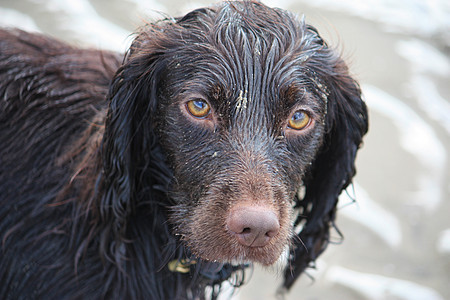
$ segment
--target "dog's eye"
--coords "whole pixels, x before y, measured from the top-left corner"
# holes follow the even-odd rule
[[[187,109],[191,115],[197,118],[204,118],[209,115],[210,111],[210,107],[208,103],[206,101],[199,99],[194,99],[196,100],[192,100],[188,101],[186,105]]]
[[[295,130],[301,130],[305,128],[310,124],[311,120],[310,116],[305,112],[300,110],[294,113],[289,120],[288,124],[290,128],[294,129]]]

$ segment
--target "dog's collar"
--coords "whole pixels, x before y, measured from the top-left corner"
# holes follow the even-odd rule
[[[192,259],[176,259],[171,261],[170,261],[168,265],[168,269],[172,272],[181,273],[186,274],[184,273],[189,273],[190,271],[191,266],[196,264],[197,262],[196,260]]]
[[[213,284],[217,284],[229,279],[232,274],[238,271],[242,271],[251,266],[250,264],[244,264],[235,266],[230,264],[226,264],[214,262],[199,261],[195,259],[183,258],[173,260],[168,263],[167,267],[171,272],[175,273],[186,274],[191,273],[191,271],[196,272],[209,282]]]

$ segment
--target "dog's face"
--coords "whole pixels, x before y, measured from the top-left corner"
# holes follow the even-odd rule
[[[274,263],[285,249],[290,248],[286,287],[290,286],[301,271],[325,249],[329,238],[329,229],[333,224],[338,195],[350,182],[355,173],[354,160],[363,136],[367,130],[367,113],[358,85],[350,76],[344,61],[321,39],[316,30],[286,11],[269,8],[257,2],[227,2],[213,9],[196,10],[177,20],[168,20],[145,27],[135,39],[124,64],[115,76],[110,92],[111,103],[107,119],[104,146],[116,155],[103,158],[106,178],[119,184],[109,186],[122,201],[110,201],[115,211],[132,211],[124,208],[131,191],[144,189],[157,184],[145,171],[153,168],[159,177],[172,178],[169,190],[168,212],[172,231],[194,255],[203,259],[222,262],[237,262],[252,261],[267,265]],[[152,152],[155,145],[164,152],[166,165]],[[115,174],[124,174],[119,183]],[[304,191],[300,197],[299,188]]]
[[[169,162],[175,172],[171,195],[177,204],[170,210],[175,233],[180,235],[193,253],[202,258],[215,261],[255,261],[266,265],[274,263],[289,244],[292,236],[294,199],[306,170],[311,163],[322,141],[326,111],[326,92],[318,86],[320,78],[310,78],[304,63],[306,53],[287,36],[289,28],[280,25],[273,28],[257,28],[250,21],[247,25],[235,11],[228,25],[216,28],[220,32],[205,34],[209,41],[195,41],[200,38],[191,33],[186,36],[188,46],[178,49],[168,56],[160,93],[158,131]],[[193,17],[188,21],[190,25],[198,20]]]
[[[302,183],[302,177],[321,143],[324,127],[323,122],[327,105],[324,100],[306,89],[300,77],[293,80],[288,85],[277,81],[270,67],[257,64],[248,67],[255,71],[253,79],[249,73],[235,82],[227,81],[234,74],[227,74],[225,68],[219,73],[195,68],[195,63],[188,68],[197,74],[184,81],[183,89],[176,89],[163,96],[166,100],[161,135],[168,153],[168,160],[173,167],[175,177],[172,194],[178,204],[172,208],[172,220],[175,225],[175,232],[179,233],[195,254],[205,259],[221,261],[249,260],[267,264],[274,263],[289,243],[292,232],[294,197]],[[258,219],[263,218],[262,222],[275,222],[274,229],[270,225],[258,225],[258,220],[252,220],[241,230],[233,230],[232,218],[242,210],[247,211],[241,218],[252,218],[252,210]],[[245,230],[266,230],[267,241],[257,242],[261,237],[251,237],[256,243],[241,242],[239,235]],[[214,58],[205,54],[199,59],[220,66]],[[173,78],[166,82],[169,88],[178,86]],[[203,82],[204,77],[215,78],[208,83]],[[173,77],[178,78],[175,70]]]

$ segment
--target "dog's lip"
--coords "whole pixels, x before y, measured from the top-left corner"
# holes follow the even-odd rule
[[[221,256],[208,253],[201,253],[192,249],[196,256],[200,258],[211,262],[220,263],[226,263],[234,265],[240,265],[253,263],[257,263],[265,266],[269,266],[275,264],[279,260],[283,253],[283,250],[279,253],[275,253],[271,247],[267,246],[255,248],[241,246],[237,246],[232,250],[237,254],[235,255]]]
[[[273,265],[278,261],[280,257],[278,257],[274,259],[250,259],[246,258],[238,259],[235,258],[231,259],[212,259],[199,257],[205,260],[210,262],[226,264],[230,264],[233,266],[248,265],[246,264],[258,263],[264,266],[269,266]]]

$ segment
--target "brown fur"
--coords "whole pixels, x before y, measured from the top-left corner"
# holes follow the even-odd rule
[[[194,11],[181,18],[165,20],[147,25],[138,32],[122,63],[119,55],[103,51],[75,48],[51,38],[15,30],[0,31],[0,227],[2,245],[0,259],[0,298],[97,299],[190,299],[217,298],[224,281],[232,281],[237,287],[244,282],[244,270],[252,263],[273,264],[285,250],[289,253],[283,286],[290,288],[297,278],[326,248],[334,222],[338,195],[350,184],[355,172],[354,159],[367,128],[367,113],[358,85],[337,53],[324,42],[315,29],[286,11],[269,8],[255,1],[229,2]],[[269,224],[264,241],[254,244],[243,242],[242,233],[232,228],[247,216],[264,229]],[[187,109],[187,103],[194,99],[210,106],[210,115],[197,119]],[[310,117],[308,125],[300,130],[292,129],[289,122],[298,111]],[[259,223],[258,217],[267,221]]]

